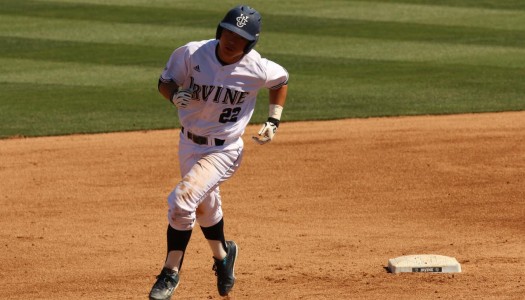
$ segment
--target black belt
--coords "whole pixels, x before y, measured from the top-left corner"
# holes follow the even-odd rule
[[[185,135],[184,131],[184,127],[181,128],[182,133],[195,143],[201,145],[208,145],[208,138],[203,136],[196,135],[188,131],[187,131]],[[224,145],[225,141],[225,140],[215,138],[214,141],[214,145],[216,146],[220,146]]]

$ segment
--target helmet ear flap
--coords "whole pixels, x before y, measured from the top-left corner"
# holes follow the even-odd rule
[[[244,51],[245,54],[249,53],[255,46],[258,40],[258,35],[254,41],[249,41],[249,42],[245,48]]]
[[[219,24],[216,31],[216,38],[217,40],[220,39],[222,32],[222,28]]]

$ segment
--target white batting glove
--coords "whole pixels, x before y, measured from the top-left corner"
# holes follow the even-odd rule
[[[258,133],[258,136],[252,136],[252,139],[256,142],[261,145],[263,145],[269,142],[273,139],[278,127],[279,122],[278,120],[269,118],[269,120],[263,124],[261,128]]]
[[[179,109],[183,109],[186,108],[192,98],[192,92],[194,92],[190,89],[182,89],[178,91],[172,96],[171,102]]]

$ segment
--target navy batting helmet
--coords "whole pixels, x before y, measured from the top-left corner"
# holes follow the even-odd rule
[[[219,24],[217,28],[216,39],[220,39],[223,29],[229,30],[250,41],[244,50],[245,55],[254,48],[258,40],[261,27],[261,14],[254,9],[245,5],[239,5],[230,10]]]

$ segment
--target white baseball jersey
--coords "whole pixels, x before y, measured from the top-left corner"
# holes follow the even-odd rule
[[[216,48],[219,41],[214,39],[188,43],[173,52],[160,78],[162,82],[174,82],[182,89],[193,89],[192,100],[187,107],[178,111],[180,123],[187,130],[197,135],[221,139],[228,141],[234,141],[241,136],[253,113],[259,88],[277,89],[287,83],[289,75],[283,67],[267,59],[261,57],[257,51],[252,50],[236,63],[223,66],[216,56]]]

